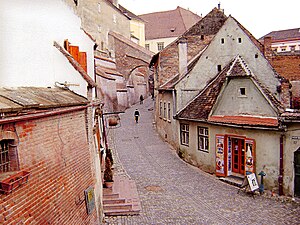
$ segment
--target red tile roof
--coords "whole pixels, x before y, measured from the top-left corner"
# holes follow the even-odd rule
[[[263,40],[264,38],[265,37],[270,36],[268,37],[272,37],[272,42],[287,40],[291,40],[300,39],[300,28],[293,28],[295,29],[290,29],[275,31],[273,31],[265,35],[258,40]]]
[[[276,118],[257,117],[251,116],[212,116],[208,118],[209,123],[210,122],[220,123],[231,124],[243,125],[258,126],[270,126],[274,127],[278,126],[278,119]]]
[[[247,116],[252,118],[257,118],[257,116],[250,116],[236,115],[232,117],[231,116],[218,116],[213,117],[221,121],[212,121],[209,116],[213,107],[216,102],[224,83],[225,83],[227,77],[232,77],[234,80],[234,77],[248,77],[254,81],[259,87],[260,89],[265,95],[273,106],[279,111],[283,111],[281,104],[276,99],[263,85],[259,83],[255,77],[248,68],[246,64],[243,59],[239,55],[228,64],[224,68],[217,76],[213,78],[203,90],[184,108],[176,115],[176,119],[182,119],[202,121],[217,122],[227,123],[241,125],[272,126],[276,126],[274,120],[272,124],[268,118],[265,124],[260,120],[249,119],[247,120],[243,120],[239,117],[247,118]],[[219,117],[223,118],[223,120],[219,119]],[[231,117],[233,120],[229,121]],[[245,123],[248,121],[250,123]]]
[[[181,35],[192,26],[201,19],[201,17],[188,10],[182,8],[178,6],[175,10],[166,11],[160,12],[156,12],[147,14],[139,15],[139,17],[143,19],[146,23],[145,24],[145,34],[146,40],[157,39],[162,38],[173,37],[177,37]]]

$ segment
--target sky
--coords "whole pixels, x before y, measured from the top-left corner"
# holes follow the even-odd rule
[[[119,0],[119,3],[130,11],[137,15],[161,11],[174,10],[178,6],[189,10],[204,17],[209,12],[220,3],[222,8],[227,16],[230,15],[236,19],[249,31],[254,35],[257,39],[272,31],[283,30],[287,29],[300,28],[300,0]]]

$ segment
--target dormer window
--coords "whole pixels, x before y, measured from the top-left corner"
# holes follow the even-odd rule
[[[171,28],[170,30],[171,32],[175,32],[176,28]]]
[[[246,96],[246,88],[245,87],[241,87],[239,90],[240,94],[239,92],[240,96]]]

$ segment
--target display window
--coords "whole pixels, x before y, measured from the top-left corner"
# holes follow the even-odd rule
[[[234,174],[246,175],[246,173],[255,173],[255,140],[248,138],[244,136],[232,135],[221,135],[217,134],[216,137],[216,175],[225,177]]]

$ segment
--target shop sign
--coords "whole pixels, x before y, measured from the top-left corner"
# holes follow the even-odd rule
[[[248,175],[247,176],[248,183],[252,192],[259,188],[255,173],[252,173]]]

